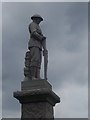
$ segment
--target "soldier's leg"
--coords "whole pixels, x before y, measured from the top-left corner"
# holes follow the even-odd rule
[[[40,77],[40,68],[37,67],[36,74],[36,78],[42,79]]]
[[[30,69],[31,79],[36,79],[36,67],[30,67]]]
[[[31,65],[30,63],[31,71],[31,77],[33,74],[33,78],[40,78],[40,74],[41,62],[41,58],[42,54],[41,56],[41,50],[37,47],[32,47],[31,50]]]
[[[36,79],[36,75],[37,65],[37,48],[35,47],[33,47],[30,49],[31,53],[31,57],[30,70],[31,77],[32,79]]]

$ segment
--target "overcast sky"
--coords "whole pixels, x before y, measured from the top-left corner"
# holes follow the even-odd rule
[[[0,19],[0,119],[2,115],[2,19]],[[1,8],[1,2],[0,4],[0,18],[2,18],[2,8],[1,10],[2,6]]]
[[[15,91],[20,90],[20,86],[21,82],[24,78],[23,73],[25,52],[27,51],[27,46],[29,37],[28,26],[31,21],[30,17],[34,14],[38,13],[39,14],[44,18],[44,20],[40,25],[43,32],[47,38],[47,48],[49,52],[48,78],[48,80],[51,84],[53,87],[53,91],[60,96],[61,100],[61,103],[56,105],[54,110],[55,116],[55,117],[64,118],[88,118],[88,3],[3,3],[2,16],[3,25],[2,30],[2,64],[3,92],[3,108],[2,106],[3,113],[3,117],[20,117],[20,105],[17,100],[13,97],[13,91]],[[42,71],[41,75],[43,78],[43,73]]]

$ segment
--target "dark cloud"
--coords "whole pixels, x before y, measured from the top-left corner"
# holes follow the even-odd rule
[[[24,60],[25,52],[27,51],[27,47],[29,36],[28,29],[28,25],[31,21],[30,18],[33,14],[37,13],[41,15],[44,19],[45,20],[41,23],[41,27],[43,31],[43,32],[47,37],[47,47],[49,51],[49,56],[48,77],[48,81],[52,84],[54,89],[56,90],[60,88],[66,88],[62,85],[65,83],[72,83],[81,87],[83,86],[87,87],[87,79],[88,81],[87,74],[87,53],[88,55],[87,48],[88,39],[87,36],[87,31],[88,27],[87,23],[88,17],[87,18],[88,9],[87,11],[88,4],[86,3],[3,3],[3,16],[2,14],[3,23],[2,34],[3,32],[2,56],[3,64],[2,62],[3,70],[2,68],[3,76],[3,116],[10,113],[10,111],[19,111],[19,107],[17,107],[17,101],[13,98],[12,93],[13,95],[13,91],[21,89],[20,88],[20,83],[23,79],[24,78],[23,74]],[[81,112],[80,115],[81,116],[83,112]],[[8,111],[7,113],[8,109],[9,107],[9,113]],[[69,100],[67,103],[68,104]]]

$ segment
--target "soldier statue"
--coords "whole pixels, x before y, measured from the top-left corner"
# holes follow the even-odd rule
[[[39,15],[36,14],[31,17],[32,21],[29,25],[29,28],[30,38],[28,42],[28,50],[25,55],[25,59],[24,76],[24,81],[21,82],[21,91],[18,91],[14,92],[14,96],[21,104],[21,120],[36,120],[36,118],[39,120],[43,120],[43,118],[47,118],[47,120],[54,120],[53,107],[55,104],[60,102],[60,98],[52,91],[52,87],[51,84],[47,81],[47,70],[48,56],[48,52],[46,48],[46,37],[43,35],[39,25],[42,20],[43,22],[43,18]],[[41,63],[42,59],[42,54],[44,57],[44,79],[41,79],[40,76]]]
[[[40,79],[40,71],[41,67],[42,55],[42,48],[44,49],[43,54],[45,57],[45,50],[47,54],[47,52],[45,42],[46,38],[42,33],[41,29],[39,25],[42,20],[43,22],[43,19],[40,15],[36,14],[31,17],[32,21],[29,25],[29,29],[30,37],[28,44],[28,49],[30,50],[26,52],[25,63],[24,73],[25,77],[28,77],[35,80],[35,79],[39,78],[37,79]]]

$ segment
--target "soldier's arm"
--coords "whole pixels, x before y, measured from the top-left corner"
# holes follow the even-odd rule
[[[37,26],[33,23],[29,25],[29,31],[31,35],[31,37],[33,37],[38,40],[41,41],[43,40],[44,36],[43,35],[38,33],[36,27]]]

